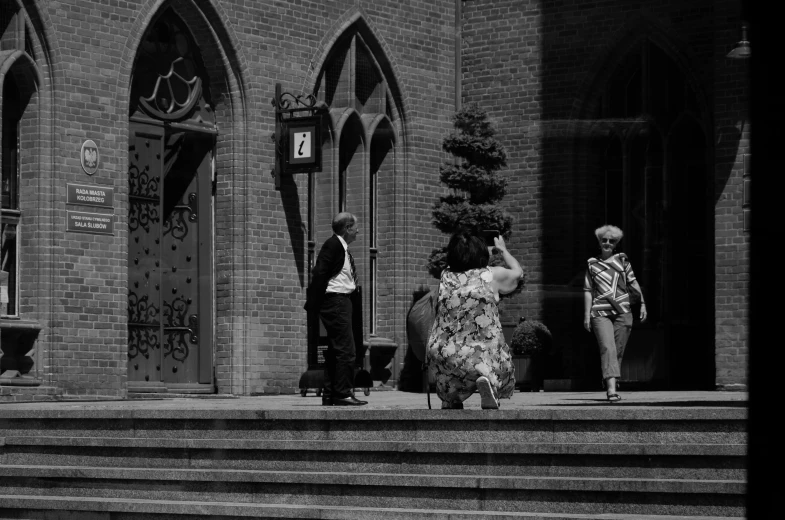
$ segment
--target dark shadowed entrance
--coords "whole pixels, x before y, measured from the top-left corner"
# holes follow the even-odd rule
[[[713,389],[714,371],[713,259],[710,251],[713,243],[709,148],[703,108],[698,94],[678,64],[659,47],[645,38],[618,65],[597,103],[597,119],[608,132],[598,145],[603,147],[604,215],[595,215],[596,220],[621,226],[625,234],[621,247],[629,256],[645,294],[649,319],[647,323],[636,323],[622,368],[622,380],[662,385],[670,389]]]

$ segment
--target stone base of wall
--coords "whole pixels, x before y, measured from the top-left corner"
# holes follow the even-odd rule
[[[721,391],[749,391],[747,384],[736,383],[738,384],[722,384],[716,385],[716,390]]]
[[[0,386],[0,402],[38,401],[46,401],[55,400],[59,398],[58,392],[56,387],[44,386],[28,387],[6,386]]]

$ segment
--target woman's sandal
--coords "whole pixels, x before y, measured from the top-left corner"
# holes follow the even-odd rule
[[[611,394],[607,394],[607,400],[612,403],[615,403],[621,401],[621,397],[618,394],[614,393],[609,393]]]
[[[494,395],[490,382],[485,376],[482,376],[477,379],[476,384],[481,397],[481,409],[499,409],[498,401]]]

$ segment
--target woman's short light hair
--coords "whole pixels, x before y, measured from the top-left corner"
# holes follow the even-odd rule
[[[598,241],[606,234],[610,232],[611,234],[611,238],[615,239],[618,243],[623,237],[623,231],[618,227],[611,225],[606,224],[596,229],[594,233]]]

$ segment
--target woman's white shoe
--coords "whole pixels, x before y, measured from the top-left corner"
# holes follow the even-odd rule
[[[498,409],[498,401],[494,395],[490,382],[486,376],[480,376],[476,382],[477,387],[481,397],[481,409]]]

